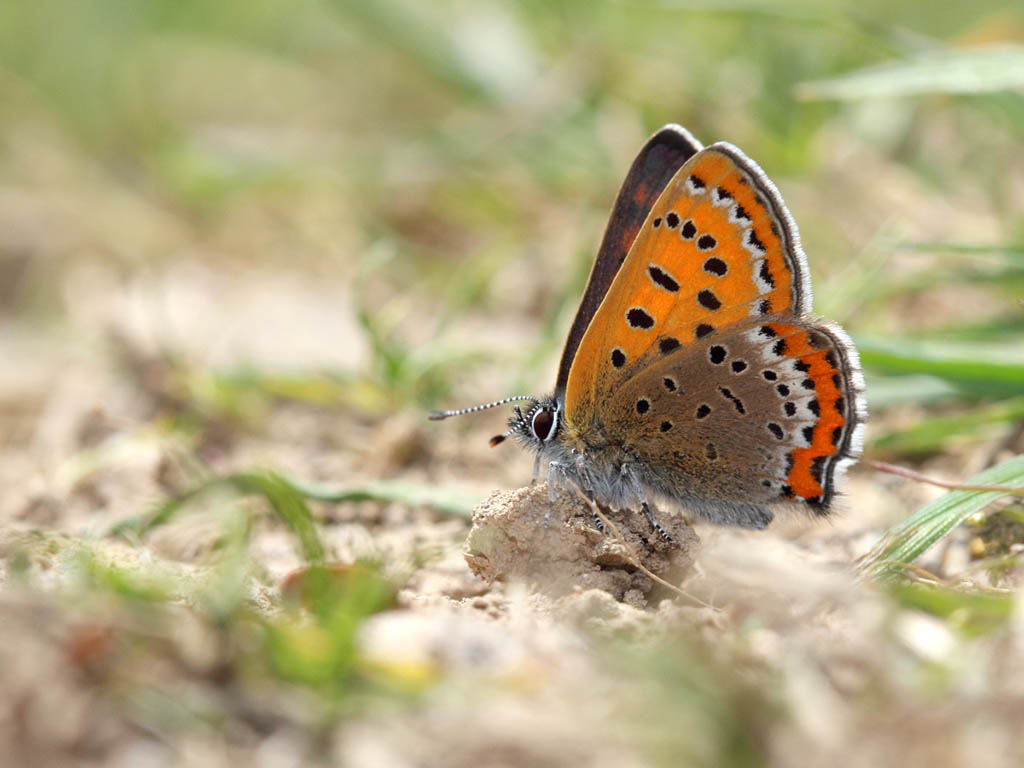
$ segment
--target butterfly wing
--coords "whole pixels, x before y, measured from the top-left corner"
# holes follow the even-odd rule
[[[828,508],[836,466],[856,452],[855,430],[861,421],[859,370],[854,349],[840,332],[808,321],[811,299],[807,266],[795,225],[774,186],[754,163],[732,145],[721,143],[703,149],[682,166],[656,201],[583,337],[570,370],[565,397],[565,418],[570,435],[599,435],[638,457],[667,495],[718,500],[724,504],[797,498]],[[779,401],[778,384],[798,389],[806,397]],[[788,401],[799,415],[780,423],[774,413]],[[703,513],[714,520],[715,503],[707,503]],[[816,406],[823,415],[815,417],[808,409]],[[726,434],[715,442],[701,437]]]
[[[670,124],[663,127],[649,139],[634,161],[618,194],[580,305],[565,344],[558,372],[556,392],[564,392],[570,369],[578,347],[585,332],[657,198],[681,166],[701,149],[702,145],[681,126]]]
[[[737,518],[739,508],[764,507],[787,501],[805,502],[815,513],[826,514],[834,495],[836,475],[859,453],[864,417],[861,380],[855,350],[840,329],[812,322],[776,316],[771,320],[748,320],[723,329],[656,361],[627,381],[603,404],[600,415],[608,441],[619,445],[642,466],[646,485],[686,504],[714,522],[749,524]],[[760,528],[771,517],[761,512],[748,521]]]
[[[586,331],[575,356],[568,379],[566,409],[574,418],[593,411],[592,403],[609,394],[657,355],[668,353],[722,327],[751,317],[791,311],[800,315],[811,307],[806,261],[800,249],[796,229],[769,179],[734,146],[717,143],[699,152],[676,173],[654,205]]]

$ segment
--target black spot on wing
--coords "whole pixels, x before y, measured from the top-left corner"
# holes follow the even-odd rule
[[[626,319],[629,326],[635,329],[647,330],[654,326],[654,318],[642,308],[638,307],[633,307],[628,310],[626,314]]]
[[[704,234],[699,237],[696,242],[698,249],[702,251],[709,251],[714,249],[717,245],[717,241],[711,234]]]
[[[656,265],[652,264],[647,267],[648,274],[655,285],[671,293],[675,293],[679,291],[680,285],[673,277]]]
[[[713,311],[718,309],[722,306],[721,302],[715,294],[710,289],[703,289],[697,295],[697,300],[700,305],[706,309]]]
[[[741,416],[745,414],[745,407],[742,401],[737,397],[727,388],[723,387],[719,387],[720,393],[728,400],[732,401],[738,412]]]
[[[728,266],[723,260],[716,257],[713,257],[706,260],[702,267],[705,272],[719,277],[724,276],[728,271]]]
[[[747,240],[749,245],[762,254],[766,252],[766,249],[763,243],[756,234],[753,228],[750,228]]]

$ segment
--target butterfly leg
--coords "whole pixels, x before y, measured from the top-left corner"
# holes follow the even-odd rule
[[[545,526],[547,526],[551,510],[558,488],[566,487],[582,496],[589,502],[595,526],[601,533],[605,533],[605,527],[596,510],[596,502],[593,492],[587,485],[582,471],[585,467],[582,461],[578,457],[575,466],[556,461],[549,462],[548,467],[549,505],[545,518]],[[570,466],[574,471],[570,473]]]
[[[578,454],[575,460],[575,470],[579,481],[576,485],[578,491],[589,503],[594,524],[599,532],[604,533],[606,528],[597,511],[597,504],[593,489],[593,479],[588,470],[588,464],[584,455]]]
[[[546,529],[550,523],[551,512],[558,490],[566,485],[572,485],[567,475],[567,466],[561,462],[552,460],[548,463],[547,474],[549,503],[545,514],[544,525]]]
[[[673,545],[677,544],[674,540],[657,520],[653,512],[650,508],[636,476],[628,464],[623,464],[621,470],[621,474],[627,476],[631,484],[643,511],[652,527],[664,540]]]
[[[547,528],[550,522],[551,512],[557,493],[557,480],[562,466],[557,462],[551,461],[548,466],[547,474],[548,490],[548,505],[545,513],[544,522],[544,527]],[[538,454],[538,463],[540,458]]]
[[[650,523],[654,529],[664,540],[673,545],[677,544],[675,541],[667,532],[656,519],[647,502],[643,500],[642,504],[642,508]]]
[[[596,501],[591,491],[585,491],[584,494],[586,498],[591,504],[591,512],[594,524],[599,532],[604,533],[605,531],[605,527],[603,522],[597,512],[597,506]]]

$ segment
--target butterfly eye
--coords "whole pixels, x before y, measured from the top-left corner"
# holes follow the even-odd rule
[[[555,415],[549,410],[541,407],[534,415],[532,421],[532,429],[536,437],[541,440],[547,440],[552,431],[555,421]]]

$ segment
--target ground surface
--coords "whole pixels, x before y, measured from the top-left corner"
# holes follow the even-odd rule
[[[635,552],[689,595],[676,599],[635,569],[617,541],[595,530],[586,506],[559,496],[545,530],[546,486],[486,495],[500,481],[513,487],[529,478],[531,461],[512,446],[486,448],[487,428],[430,423],[414,411],[365,422],[344,410],[284,402],[262,404],[256,428],[210,422],[183,437],[158,425],[181,407],[166,383],[175,373],[168,363],[112,336],[88,356],[41,336],[7,394],[6,434],[23,436],[4,461],[5,644],[0,669],[6,688],[0,731],[16,763],[225,764],[245,759],[269,766],[316,758],[348,765],[647,765],[682,759],[709,765],[735,752],[735,764],[788,764],[796,753],[816,764],[879,765],[898,753],[906,765],[1017,764],[1024,626],[1017,610],[977,637],[971,623],[990,620],[963,612],[966,633],[857,579],[852,567],[901,511],[942,491],[855,471],[841,513],[831,522],[783,521],[765,533],[699,527],[696,534],[674,515],[666,522],[681,551],[654,537],[643,518],[615,518]],[[303,549],[265,501],[210,492],[169,522],[140,535],[110,536],[111,526],[140,516],[210,475],[253,467],[272,467],[302,479],[336,484],[338,476],[391,477],[434,486],[455,485],[479,499],[472,530],[464,501],[445,499],[451,511],[397,501],[310,502],[329,563],[379,562],[394,597],[360,608],[350,607],[357,660],[343,661],[321,646],[340,642],[334,615],[290,607],[304,568]],[[969,564],[970,533],[952,538],[921,564],[939,574],[960,572]],[[205,304],[209,327],[219,327],[220,307],[235,307],[235,285]],[[340,568],[331,590],[367,593],[367,585]]]

